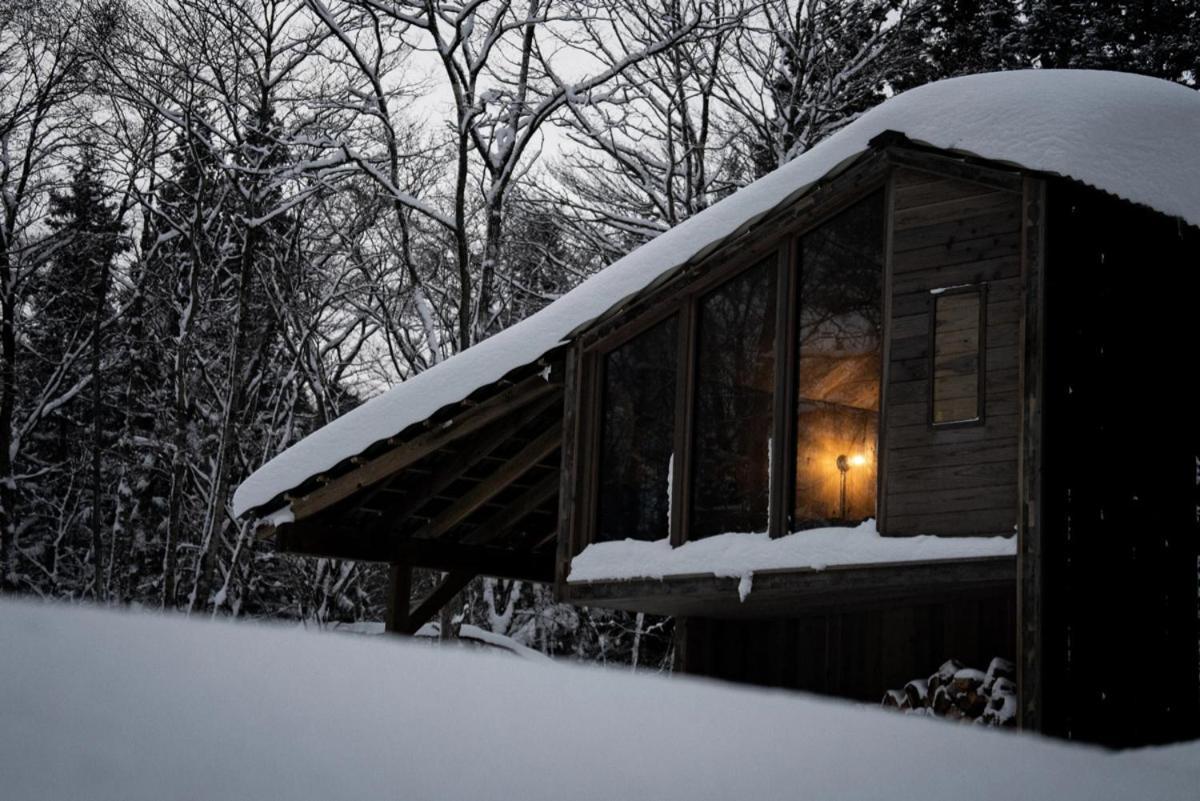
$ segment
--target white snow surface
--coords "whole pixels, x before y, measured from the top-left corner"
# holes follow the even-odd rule
[[[194,621],[167,616],[0,601],[0,766],[5,800],[192,801],[235,799],[439,799],[563,799],[853,799],[867,801],[911,797],[933,801],[1040,799],[1091,801],[1142,799],[1194,801],[1200,777],[1196,745],[1120,753],[910,717],[839,701],[689,679],[527,661],[382,637],[338,637],[293,627]],[[955,770],[914,770],[932,755]],[[989,764],[1020,769],[972,770],[984,753]]]
[[[573,332],[831,174],[868,150],[870,140],[884,131],[899,131],[918,143],[1071,178],[1200,226],[1200,157],[1195,144],[1200,125],[1200,93],[1163,80],[1129,74],[1078,70],[1030,70],[967,76],[928,84],[887,100],[800,157],[668,231],[609,266],[533,316],[398,385],[306,437],[251,475],[234,493],[233,512],[238,516],[272,501],[278,495],[493,382],[515,368],[532,362],[571,337]]]
[[[738,590],[742,600],[752,591],[751,575],[765,570],[823,570],[827,568],[900,562],[1016,556],[1016,537],[943,537],[931,536],[881,537],[873,519],[853,528],[833,527],[810,529],[772,540],[766,532],[721,534],[671,547],[668,539],[649,541],[631,539],[590,544],[571,561],[570,583],[613,580],[656,579],[673,576],[705,574],[742,579]]]
[[[829,699],[599,668],[527,661],[382,637],[346,637],[300,629],[0,601],[0,770],[5,801],[87,798],[91,801],[204,801],[208,799],[387,799],[455,801],[459,799],[688,799],[924,799],[930,801],[1045,799],[1076,801],[1195,799],[1200,780],[1196,745],[1120,753],[911,717]],[[913,769],[931,761],[946,769]],[[992,769],[975,770],[983,754]]]
[[[508,636],[493,632],[471,624],[461,624],[457,644],[465,644],[492,648],[525,659],[542,662],[553,662],[553,658]],[[425,638],[435,641],[440,645],[453,645],[457,641],[453,640],[443,644],[438,639],[440,632],[438,622],[430,622],[423,625],[413,636],[420,638]]]

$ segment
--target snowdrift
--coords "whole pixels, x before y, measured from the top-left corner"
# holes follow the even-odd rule
[[[613,670],[534,662],[383,638],[329,634],[265,625],[198,622],[163,616],[0,601],[0,793],[6,801],[184,799],[441,799],[687,799],[923,799],[930,801],[1045,799],[1061,801],[1146,798],[1195,800],[1200,781],[1200,744],[1120,754],[1033,738],[896,715],[841,702],[685,679],[635,675]]]

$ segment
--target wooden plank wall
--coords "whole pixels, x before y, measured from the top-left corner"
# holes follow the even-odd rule
[[[890,310],[882,452],[883,476],[879,512],[881,530],[892,535],[931,534],[945,535],[1012,534],[1016,523],[1019,426],[1018,371],[1021,300],[1020,249],[1021,193],[907,168],[897,168],[893,180],[889,268]],[[980,424],[935,427],[930,424],[931,319],[935,288],[987,283],[984,419]]]
[[[1036,624],[1041,632],[1042,731],[1050,734],[1123,748],[1200,737],[1200,608],[1200,420],[1194,387],[1197,299],[1200,295],[1200,230],[1067,181],[1050,182],[1047,222],[1042,514],[1042,592]]]
[[[684,631],[683,672],[745,683],[808,691],[878,703],[887,689],[899,689],[910,679],[927,677],[950,656],[984,670],[992,657],[1012,658],[1015,645],[1015,603],[1011,592],[1000,592],[937,603],[827,612],[800,617],[750,620],[730,620],[689,617]]]

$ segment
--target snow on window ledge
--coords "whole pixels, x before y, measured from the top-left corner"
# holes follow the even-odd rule
[[[710,574],[716,577],[739,578],[739,594],[743,602],[750,591],[754,572],[788,570],[822,570],[832,567],[861,566],[896,563],[1016,556],[1016,536],[972,537],[941,537],[929,535],[886,538],[878,533],[874,519],[853,527],[831,527],[806,530],[772,540],[766,532],[721,534],[671,548],[668,539],[649,541],[628,540],[590,544],[572,560],[568,582],[572,584]]]

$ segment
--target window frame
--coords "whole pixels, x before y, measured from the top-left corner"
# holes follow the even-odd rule
[[[689,293],[689,339],[687,353],[689,360],[686,406],[684,412],[686,416],[683,447],[686,467],[686,493],[678,496],[687,507],[672,507],[687,524],[683,531],[691,531],[691,518],[694,508],[692,491],[695,483],[695,456],[697,405],[697,365],[699,358],[699,333],[700,307],[704,300],[752,269],[758,268],[774,256],[775,262],[774,335],[773,351],[774,367],[772,379],[771,410],[773,417],[770,429],[772,441],[777,438],[779,429],[774,416],[780,391],[779,359],[780,351],[780,309],[787,304],[782,296],[780,283],[791,270],[787,241],[777,241],[773,250],[754,258],[739,261],[738,269],[721,275],[720,280],[705,283],[695,291]],[[767,532],[775,531],[773,488],[778,482],[775,470],[775,453],[781,451],[786,454],[786,449],[772,448],[769,472],[773,479],[767,487]],[[687,541],[680,531],[678,541],[672,537],[672,545]],[[681,443],[676,439],[677,451]],[[677,496],[672,494],[673,505]]]
[[[927,420],[930,428],[940,430],[984,426],[986,421],[987,317],[988,284],[984,281],[950,287],[930,289],[931,301],[929,311],[928,368],[928,407]],[[937,304],[942,298],[975,293],[979,303],[978,326],[976,393],[976,413],[975,418],[938,422],[935,415],[936,385]]]
[[[607,321],[600,322],[580,336],[578,347],[577,445],[574,465],[577,502],[570,514],[572,554],[592,543],[597,524],[604,356],[674,314],[678,314],[677,375],[673,482],[668,536],[672,548],[684,544],[690,527],[695,421],[698,305],[703,296],[772,256],[776,260],[775,335],[772,440],[789,444],[771,449],[768,533],[773,539],[791,533],[792,513],[790,499],[795,480],[794,447],[795,365],[799,283],[796,279],[800,255],[800,241],[805,235],[877,191],[885,195],[885,269],[881,399],[881,414],[885,392],[889,320],[887,275],[890,270],[891,182],[886,163],[873,163],[861,174],[843,176],[851,181],[849,187],[838,187],[838,180],[813,194],[824,195],[787,214],[770,233],[749,244],[743,239],[728,244],[631,303]],[[882,491],[883,469],[879,465],[877,494]]]
[[[779,528],[772,530],[772,538],[801,532],[795,530],[797,408],[799,401],[799,318],[803,304],[801,275],[804,255],[803,240],[809,235],[877,192],[882,195],[883,211],[883,230],[881,234],[883,253],[880,278],[881,319],[879,348],[880,374],[876,423],[876,475],[875,479],[876,521],[880,520],[884,495],[885,465],[884,431],[892,331],[891,314],[893,182],[890,175],[887,180],[855,196],[821,218],[817,223],[795,233],[791,240],[791,267],[788,271],[787,344],[786,383],[784,393],[785,426],[780,429],[780,440],[789,444],[776,458],[784,459],[778,496],[772,496],[772,508],[779,519]]]

